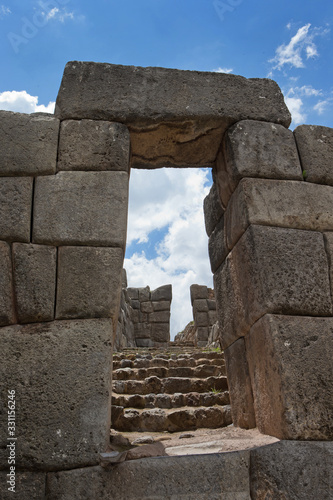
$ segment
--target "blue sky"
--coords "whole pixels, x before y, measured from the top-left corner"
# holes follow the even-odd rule
[[[45,111],[52,112],[65,65],[68,60],[86,60],[128,65],[155,66],[194,70],[229,72],[247,77],[272,78],[279,83],[293,117],[292,129],[300,123],[319,124],[333,127],[333,63],[332,58],[333,2],[329,0],[306,1],[294,0],[139,0],[97,0],[93,2],[74,0],[24,0],[0,1],[0,35],[1,39],[0,80],[0,109],[24,112]],[[181,329],[191,318],[189,299],[189,284],[194,283],[213,285],[207,257],[207,239],[203,227],[202,200],[209,190],[211,179],[209,171],[197,170],[178,171],[162,169],[154,172],[133,171],[131,176],[128,245],[126,264],[129,283],[133,286],[144,286],[148,283],[152,288],[170,282],[174,287],[174,302],[172,312],[172,335]]]

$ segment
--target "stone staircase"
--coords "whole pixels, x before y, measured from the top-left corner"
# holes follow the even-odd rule
[[[140,349],[127,349],[123,352],[114,355],[113,360],[112,429],[123,432],[143,431],[152,432],[160,432],[167,431],[172,432],[193,430],[199,428],[215,428],[227,426],[232,423],[231,412],[229,404],[229,395],[223,353],[186,346],[180,347],[172,346],[168,350]]]

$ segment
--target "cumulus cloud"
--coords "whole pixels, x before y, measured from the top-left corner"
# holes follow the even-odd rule
[[[332,104],[333,99],[332,98],[328,98],[328,99],[321,100],[316,103],[317,104],[313,106],[313,109],[320,115],[324,114],[327,110]]]
[[[0,5],[0,19],[4,18],[6,16],[11,14],[11,10],[9,9],[10,8],[4,5]]]
[[[299,125],[300,124],[305,123],[307,116],[305,112],[303,110],[303,102],[301,98],[297,97],[287,97],[286,95],[285,100],[286,104],[292,116],[292,120],[295,125]]]
[[[318,51],[314,40],[317,36],[326,34],[330,30],[321,28],[311,28],[311,24],[309,23],[299,28],[296,34],[290,39],[289,43],[281,44],[276,50],[275,57],[268,61],[273,64],[273,69],[282,70],[286,66],[297,68],[305,68],[305,59],[318,57]],[[290,22],[286,27],[291,30]]]
[[[210,268],[208,254],[208,240],[204,227],[204,219],[202,206],[204,197],[208,194],[210,182],[208,178],[209,174],[207,169],[160,169],[152,171],[136,170],[131,170],[128,238],[128,247],[132,243],[131,249],[132,255],[125,259],[124,267],[126,267],[129,286],[144,286],[149,285],[152,289],[169,283],[173,284],[173,297],[171,315],[171,333],[172,337],[193,319],[190,301],[190,285],[194,283],[203,284],[212,287],[212,274]],[[148,258],[144,251],[135,251],[135,243],[147,241],[151,232],[162,227],[166,228],[164,236],[155,246],[155,258]]]
[[[55,102],[49,102],[48,105],[38,104],[38,97],[30,95],[25,91],[5,91],[0,94],[0,109],[10,111],[25,113],[31,113],[38,112],[53,113],[55,106]]]
[[[213,72],[222,73],[224,73],[229,74],[233,72],[233,68],[224,68],[220,67],[216,69],[213,69]]]

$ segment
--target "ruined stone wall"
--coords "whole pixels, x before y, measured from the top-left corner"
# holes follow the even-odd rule
[[[195,343],[200,347],[206,346],[212,336],[212,329],[217,320],[215,296],[214,291],[206,286],[194,284],[190,288],[190,293],[195,331]]]
[[[242,427],[258,427],[261,432],[285,439],[300,439],[329,440],[333,437],[332,406],[332,319],[333,191],[332,156],[333,152],[333,130],[326,127],[301,125],[293,132],[279,125],[262,121],[244,120],[229,128],[224,136],[213,173],[215,182],[204,203],[211,265],[214,278],[222,345],[225,355],[234,423]]]
[[[16,425],[19,442],[16,451],[16,469],[47,470],[79,467],[97,463],[97,453],[108,445],[110,420],[112,346],[118,315],[121,285],[121,277],[126,237],[129,167],[129,133],[126,126],[105,121],[83,120],[60,120],[54,116],[22,114],[0,111],[0,212],[0,337],[1,343],[0,358],[0,424],[1,432],[0,455],[0,470],[7,470],[7,391],[16,391]]]
[[[134,334],[134,325],[132,320],[133,312],[130,298],[127,289],[127,276],[126,271],[124,268],[122,271],[122,285],[120,305],[116,335],[114,340],[113,351],[120,351],[126,348],[136,347],[136,344]]]
[[[142,288],[133,288],[133,287],[126,289],[131,300],[132,312],[131,318],[134,326],[134,335],[136,346],[141,347],[165,347],[170,340],[170,312],[172,297],[172,285],[165,285],[151,291],[149,286]]]

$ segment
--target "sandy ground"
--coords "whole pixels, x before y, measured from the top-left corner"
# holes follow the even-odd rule
[[[198,429],[193,431],[172,433],[164,432],[160,433],[136,432],[126,432],[120,433],[132,443],[135,439],[150,436],[156,441],[162,441],[166,449],[167,455],[182,455],[224,452],[243,450],[265,445],[273,443],[278,441],[278,439],[270,436],[263,435],[256,429],[247,430],[237,428],[232,425],[227,427],[218,429]],[[186,435],[190,437],[180,437]]]

